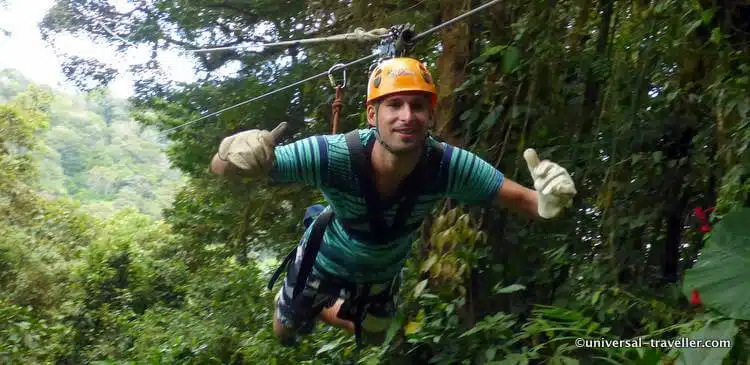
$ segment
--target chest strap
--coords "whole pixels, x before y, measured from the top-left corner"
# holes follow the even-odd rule
[[[419,195],[429,191],[430,186],[435,186],[442,156],[442,149],[440,145],[430,153],[427,159],[420,159],[416,167],[406,178],[399,187],[394,197],[385,201],[381,200],[375,184],[375,180],[371,161],[371,152],[376,139],[370,139],[366,147],[362,145],[358,129],[345,134],[352,169],[359,183],[360,192],[366,203],[366,217],[357,217],[350,219],[339,219],[348,233],[360,240],[374,244],[386,244],[403,235],[414,230],[419,224],[408,225],[408,221]],[[387,209],[394,204],[399,204],[391,227],[386,224],[384,216]],[[364,222],[369,223],[369,231],[364,231],[353,227]]]

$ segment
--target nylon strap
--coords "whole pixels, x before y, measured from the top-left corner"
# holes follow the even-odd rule
[[[305,287],[307,279],[312,271],[316,256],[322,243],[325,230],[334,215],[333,210],[327,209],[316,218],[309,236],[297,277],[292,298],[296,299],[298,295]],[[275,282],[283,271],[288,265],[290,261],[294,258],[297,248],[294,248],[287,256],[281,265],[277,269],[268,283],[268,289],[271,290]]]
[[[366,148],[362,146],[358,130],[354,130],[346,133],[346,140],[349,151],[352,168],[359,180],[360,191],[365,200],[367,212],[369,217],[370,231],[380,238],[387,228],[382,212],[383,210],[380,206],[380,200],[374,184],[374,180],[373,173],[370,162],[371,153],[374,141],[370,140]]]
[[[336,86],[335,98],[332,104],[332,134],[336,134],[337,132],[340,119],[341,109],[342,111],[343,104],[342,100],[343,94],[342,86]]]
[[[296,251],[298,247],[295,247],[289,252],[283,261],[273,274],[267,285],[268,290],[272,290],[274,285],[276,281],[280,276],[286,267],[287,268],[290,262],[295,256]]]
[[[366,301],[369,296],[371,285],[367,284],[362,288],[362,292],[357,294],[358,299],[356,307],[356,312],[354,324],[355,326],[355,340],[358,348],[362,347],[362,323],[364,319]]]
[[[322,243],[325,230],[334,214],[332,210],[329,209],[320,214],[315,221],[309,237],[298,275],[297,281],[295,284],[293,294],[293,298],[297,298],[299,293],[305,288],[307,279],[312,270],[317,254]]]

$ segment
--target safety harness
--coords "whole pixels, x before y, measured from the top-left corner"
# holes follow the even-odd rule
[[[359,241],[377,245],[384,245],[418,228],[421,222],[408,224],[409,218],[420,194],[431,193],[430,188],[439,185],[434,183],[437,179],[443,152],[440,144],[426,158],[422,158],[410,175],[405,179],[395,198],[385,202],[381,201],[376,188],[371,163],[371,154],[375,139],[369,139],[367,146],[362,146],[358,129],[345,134],[352,169],[359,183],[359,190],[366,202],[366,211],[365,215],[349,219],[338,218],[347,233]],[[337,314],[341,319],[353,320],[355,327],[356,346],[361,347],[361,326],[368,301],[381,295],[390,295],[387,289],[375,296],[370,296],[371,284],[356,284],[343,281],[329,283],[319,283],[318,291],[337,294],[342,289],[351,294],[347,301],[354,305],[343,309]],[[323,211],[314,221],[296,279],[292,300],[295,305],[312,272],[316,257],[322,244],[325,231],[335,214],[329,207]],[[275,282],[295,257],[297,247],[291,250],[272,276],[268,284],[268,289],[272,290]],[[388,226],[385,221],[384,214],[390,204],[400,203],[392,224]],[[357,229],[365,223],[369,223],[369,231]]]

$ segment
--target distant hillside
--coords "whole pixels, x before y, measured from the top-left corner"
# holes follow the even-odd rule
[[[53,100],[48,111],[50,116],[49,125],[40,136],[41,151],[38,155],[39,175],[38,189],[41,194],[50,198],[66,196],[81,202],[86,212],[103,218],[127,207],[132,207],[144,214],[157,218],[161,216],[161,209],[170,205],[174,195],[184,181],[179,171],[171,168],[165,152],[165,145],[161,143],[152,129],[144,129],[129,117],[127,110],[127,101],[115,99],[106,93],[99,91],[80,96],[65,94],[51,89]],[[0,74],[0,104],[5,103],[34,84],[15,70],[2,70]]]

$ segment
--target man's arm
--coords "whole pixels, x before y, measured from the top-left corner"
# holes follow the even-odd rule
[[[340,153],[336,154],[329,151],[328,144],[325,136],[311,136],[286,145],[273,148],[273,155],[267,166],[259,166],[251,170],[239,168],[233,161],[224,161],[216,153],[212,158],[209,167],[209,171],[214,174],[232,179],[246,177],[263,179],[267,178],[274,183],[301,183],[313,187],[322,188],[326,186],[331,166],[330,158],[341,160]]]
[[[240,132],[224,138],[220,144],[218,153],[214,154],[209,166],[209,171],[220,176],[231,177],[242,177],[266,175],[273,164],[275,159],[275,144],[286,128],[286,122],[282,122],[270,132],[263,130],[254,129]]]
[[[571,206],[573,197],[577,194],[574,183],[567,170],[555,163],[548,160],[540,161],[536,151],[528,148],[523,154],[534,183],[535,190],[528,189],[512,181],[506,179],[499,189],[494,201],[495,204],[507,207],[517,211],[522,211],[533,217],[538,217],[550,219],[559,215],[565,206]]]
[[[553,218],[559,214],[565,206],[570,205],[572,198],[576,193],[574,183],[565,169],[557,164],[547,160],[539,161],[538,157],[533,149],[529,149],[523,153],[534,182],[534,190],[525,187],[507,178],[493,166],[469,151],[448,145],[445,153],[448,161],[446,174],[447,179],[446,195],[457,200],[462,203],[474,204],[479,203],[492,202],[495,206],[507,208],[513,211],[523,213],[532,218],[540,217],[546,219]]]
[[[540,217],[538,211],[538,196],[536,191],[525,187],[511,180],[506,178],[498,190],[493,203],[495,206],[504,207],[516,212],[526,214],[534,218]]]

